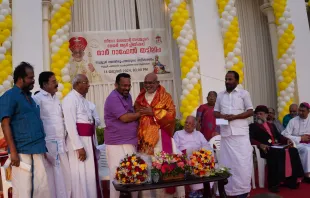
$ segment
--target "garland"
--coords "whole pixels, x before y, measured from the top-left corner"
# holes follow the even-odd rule
[[[70,65],[69,62],[71,54],[69,50],[69,31],[71,24],[71,7],[73,4],[73,0],[52,0],[52,9],[51,16],[52,14],[51,21],[51,28],[49,33],[50,41],[51,41],[50,46],[52,51],[51,58],[51,71],[55,73],[56,78],[59,83],[58,88],[58,92],[55,94],[61,99],[70,92],[72,86],[70,80],[69,69]]]
[[[222,30],[221,30],[224,43],[225,68],[228,70],[232,70],[237,72],[240,76],[239,83],[242,84],[244,78],[243,69],[243,64],[241,56],[241,43],[239,25],[235,4],[235,0],[217,0],[218,7],[218,11],[220,16],[220,23]]]
[[[12,18],[10,4],[9,0],[0,0],[0,96],[7,90],[11,88],[12,86],[13,79],[12,74],[13,69],[12,66],[12,52],[11,48],[12,44],[12,39],[11,35],[12,27]]]
[[[278,93],[278,110],[279,120],[282,121],[284,116],[289,113],[289,107],[294,101],[295,85],[296,73],[295,50],[294,40],[295,40],[294,30],[294,26],[292,22],[290,10],[287,5],[287,0],[273,0],[272,4],[276,21],[278,38],[278,68],[276,72],[277,83]]]
[[[175,1],[165,0],[170,12],[171,26],[173,30],[173,38],[177,41],[179,49],[180,55],[180,62],[181,72],[182,86],[181,105],[180,110],[182,117],[181,124],[184,125],[186,117],[194,113],[196,109],[200,103],[200,92],[201,88],[200,81],[200,74],[199,69],[200,65],[198,60],[199,58],[196,42],[194,39],[194,35],[193,26],[189,14],[189,10],[187,6],[187,2],[183,0]]]

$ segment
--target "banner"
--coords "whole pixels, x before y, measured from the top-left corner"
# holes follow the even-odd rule
[[[172,73],[173,69],[170,62],[169,52],[166,33],[165,29],[147,29],[143,30],[132,30],[120,31],[71,33],[71,37],[69,41],[72,54],[72,58],[70,64],[70,76],[73,77],[78,74],[85,74],[91,83],[105,83],[114,82],[118,73],[126,73],[130,74],[133,81],[143,81],[146,74],[153,72],[157,73],[160,80],[172,79],[173,77]]]

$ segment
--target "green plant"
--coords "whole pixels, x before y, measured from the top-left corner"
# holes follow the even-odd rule
[[[178,119],[176,119],[175,130],[176,131],[183,130],[184,127],[182,126],[180,120]]]
[[[104,128],[100,127],[97,127],[96,130],[97,137],[98,145],[100,145],[104,143]]]

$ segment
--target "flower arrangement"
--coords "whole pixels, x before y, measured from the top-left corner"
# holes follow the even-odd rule
[[[148,178],[147,163],[140,157],[135,154],[131,154],[133,155],[126,155],[126,157],[125,158],[121,160],[120,164],[116,171],[115,178],[119,183],[124,184],[140,184],[146,182],[147,178]]]
[[[160,175],[161,179],[165,181],[170,180],[174,180],[183,179],[187,170],[189,170],[189,165],[188,167],[186,156],[182,154],[169,154],[162,151],[163,152],[156,153],[154,157],[152,159],[152,164],[153,168],[152,171],[153,173],[157,173]]]
[[[214,157],[212,154],[212,151],[211,151],[203,148],[199,150],[198,151],[194,151],[190,158],[188,162],[191,167],[192,171],[192,172],[194,175],[199,177],[210,176],[214,173],[215,166],[215,162]]]

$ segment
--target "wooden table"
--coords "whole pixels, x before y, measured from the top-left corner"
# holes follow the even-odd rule
[[[202,183],[204,184],[204,193],[203,197],[206,198],[212,198],[212,194],[210,190],[210,182],[218,182],[218,188],[220,196],[220,198],[226,198],[227,196],[224,187],[228,182],[227,178],[230,176],[223,176],[205,177],[201,178],[191,177],[193,176],[189,177],[185,180],[179,181],[174,181],[161,183],[157,183],[136,185],[128,185],[116,184],[113,180],[113,184],[116,190],[121,192],[120,193],[120,198],[131,198],[131,192],[158,189],[170,187],[183,186]]]

